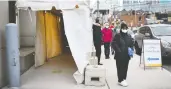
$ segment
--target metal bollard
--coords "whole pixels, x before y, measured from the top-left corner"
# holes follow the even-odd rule
[[[6,25],[6,47],[7,61],[8,71],[9,87],[12,88],[18,89],[20,86],[20,68],[19,53],[19,41],[18,30],[18,26],[16,24],[10,23]]]

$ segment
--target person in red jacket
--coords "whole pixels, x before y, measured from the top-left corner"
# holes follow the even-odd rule
[[[113,30],[114,28],[114,23],[112,23],[109,28]]]
[[[109,57],[110,53],[110,44],[112,40],[112,29],[109,28],[109,24],[107,23],[105,23],[105,28],[102,29],[102,37],[104,44],[105,54],[105,58],[107,59],[111,58]]]

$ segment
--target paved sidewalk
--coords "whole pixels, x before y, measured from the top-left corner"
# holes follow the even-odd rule
[[[171,73],[170,73],[164,69],[162,71],[161,68],[149,68],[144,71],[143,67],[139,67],[139,59],[140,57],[136,55],[134,57],[130,62],[129,65],[127,81],[129,85],[127,88],[120,86],[117,83],[117,73],[116,68],[115,61],[113,58],[113,56],[111,56],[111,59],[104,59],[104,56],[102,52],[102,59],[104,60],[100,61],[103,63],[107,70],[106,77],[109,87],[107,85],[103,87],[85,86],[81,84],[77,85],[72,75],[77,69],[73,59],[70,59],[70,57],[66,55],[59,59],[54,59],[43,66],[39,68],[35,69],[36,68],[31,68],[31,69],[21,76],[21,82],[22,85],[20,89],[109,89],[109,88],[112,89],[171,89]],[[3,88],[6,89],[8,88]]]
[[[30,69],[25,73],[21,76],[21,88],[19,89],[108,89],[108,87],[107,86],[101,87],[90,86],[86,86],[82,84],[77,84],[73,76],[73,73],[77,71],[77,68],[74,61],[71,56],[71,54],[65,54],[60,57],[56,57],[52,59],[49,62],[42,66],[36,69],[33,67]],[[2,88],[5,89],[9,89],[7,88]]]
[[[117,83],[117,74],[115,61],[112,56],[112,58],[108,60],[102,60],[102,62],[105,66],[107,70],[107,78],[106,78],[110,87],[110,89],[171,89],[171,73],[170,73],[164,69],[163,70],[160,68],[149,68],[144,71],[144,67],[142,66],[140,67],[139,65],[140,57],[136,55],[132,58],[129,64],[128,74],[127,79],[127,83],[128,81],[129,86],[125,88],[126,87],[119,86]]]

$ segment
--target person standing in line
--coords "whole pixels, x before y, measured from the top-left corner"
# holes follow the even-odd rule
[[[120,25],[119,27],[120,24],[118,20],[116,23],[116,25],[114,29],[115,34],[117,34],[121,31],[119,31]]]
[[[110,46],[112,39],[112,31],[109,27],[109,24],[107,23],[105,23],[105,28],[103,28],[102,32],[102,36],[104,44],[105,54],[105,58],[107,59],[111,58],[109,57],[110,53]]]
[[[113,30],[114,28],[114,23],[113,21],[109,28]]]
[[[111,26],[110,24],[110,29],[112,29],[112,40],[114,38],[115,34],[114,27],[115,29],[114,24],[114,22],[112,22]],[[110,44],[112,55],[114,55],[114,50]]]
[[[101,26],[99,22],[99,18],[96,18],[96,23],[93,24],[93,40],[96,52],[96,55],[98,59],[98,65],[101,65],[103,64],[100,64],[101,52],[102,36],[101,30]]]
[[[123,24],[122,22],[121,27],[120,33],[116,34],[115,37],[112,42],[112,46],[115,50],[115,54],[114,59],[116,59],[117,74],[118,76],[118,84],[122,86],[127,87],[128,85],[126,81],[127,75],[127,73],[129,61],[132,56],[132,55],[129,54],[130,50],[131,49],[133,53],[133,41],[131,37],[127,32],[129,30],[127,30],[128,28],[126,24],[124,22]]]

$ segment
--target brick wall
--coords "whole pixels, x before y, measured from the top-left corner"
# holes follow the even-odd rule
[[[126,22],[128,26],[131,26],[131,21],[133,26],[134,27],[139,25],[138,21],[139,23],[139,19],[140,15],[135,15],[137,16],[133,15],[132,16],[130,15],[124,15],[120,17],[120,18]],[[141,16],[141,23],[139,24],[144,24],[145,22],[145,16]]]

